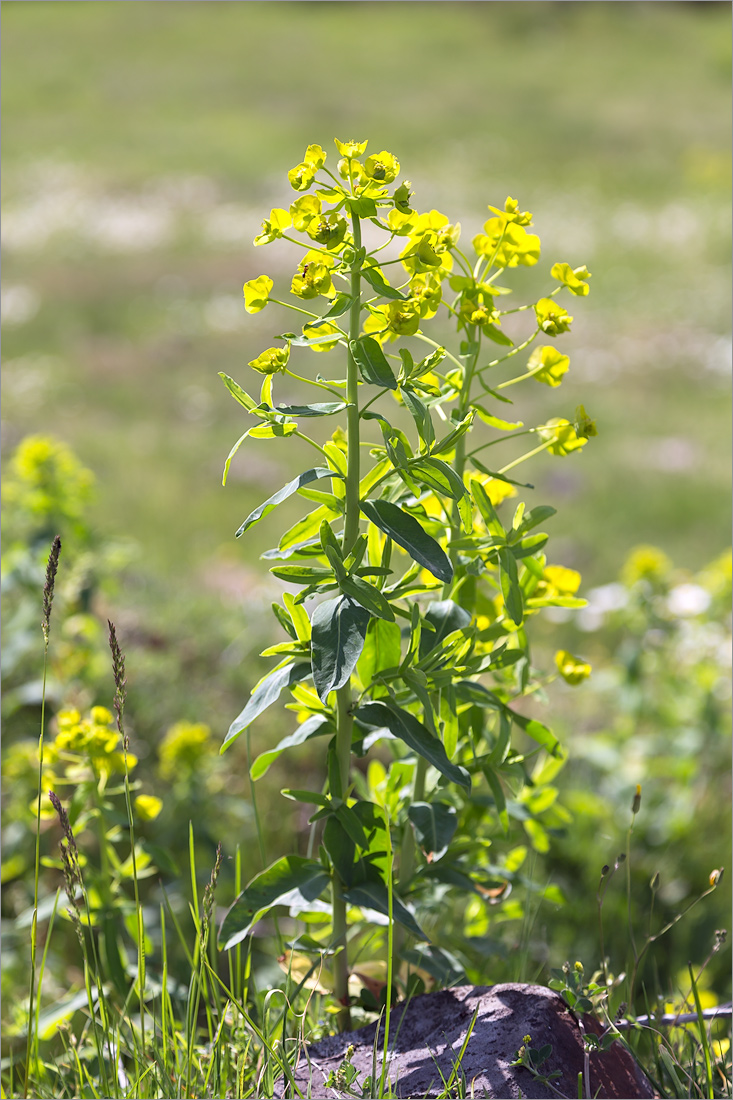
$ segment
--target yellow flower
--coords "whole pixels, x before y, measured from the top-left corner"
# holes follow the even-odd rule
[[[552,440],[548,448],[549,454],[563,456],[576,450],[585,445],[588,440],[584,437],[578,437],[572,424],[563,418],[553,418],[537,430],[543,441]]]
[[[570,265],[566,263],[555,263],[551,270],[551,276],[559,281],[571,291],[575,296],[586,296],[589,292],[589,285],[585,280],[591,278],[591,274],[585,265],[574,269],[570,268]]]
[[[322,167],[326,160],[327,155],[320,145],[314,144],[310,144],[307,148],[304,157],[304,163],[316,170]]]
[[[672,569],[672,563],[668,556],[659,548],[649,545],[639,545],[631,551],[622,568],[621,577],[624,584],[630,587],[641,580],[659,581],[665,579],[670,573]]]
[[[528,211],[520,212],[518,201],[508,196],[505,202],[505,206],[503,210],[489,205],[488,209],[495,213],[499,219],[507,222],[513,222],[520,226],[530,225],[532,222],[532,214]]]
[[[290,207],[290,214],[292,218],[293,227],[299,232],[305,232],[313,218],[320,215],[322,208],[321,200],[315,195],[304,195],[292,203]]]
[[[563,375],[569,368],[569,357],[560,353],[552,346],[543,346],[535,349],[527,362],[527,370],[533,373],[534,379],[555,388],[561,384]]]
[[[344,142],[334,139],[337,148],[342,157],[348,158],[352,158],[360,156],[365,152],[369,140],[361,142],[350,140]]]
[[[150,821],[155,819],[160,813],[164,804],[161,799],[151,795],[140,795],[135,797],[135,808],[139,818],[143,821]]]
[[[556,336],[569,329],[573,319],[565,309],[561,307],[551,298],[542,298],[535,304],[535,311],[539,327],[549,336]]]
[[[159,748],[160,772],[162,778],[168,780],[178,776],[183,772],[193,772],[208,752],[211,735],[210,727],[202,723],[191,723],[187,721],[180,721],[169,728]]]
[[[544,567],[543,574],[544,581],[554,594],[572,596],[577,592],[582,579],[580,573],[575,570],[563,566],[552,565]]]
[[[271,210],[270,218],[263,221],[261,233],[255,238],[253,243],[257,246],[263,245],[281,237],[285,231],[291,224],[291,218],[287,211],[279,208]]]
[[[269,294],[273,287],[273,280],[266,275],[262,275],[245,283],[243,287],[243,291],[246,311],[252,314],[259,312],[266,306],[269,300]]]
[[[343,333],[338,328],[335,324],[327,321],[323,321],[315,323],[308,323],[303,326],[303,334],[306,338],[323,337],[330,334],[335,334],[336,338],[333,340],[324,340],[323,342],[309,345],[310,350],[317,352],[327,352],[333,349],[343,337]]]
[[[261,353],[255,360],[249,362],[249,366],[260,373],[267,375],[278,373],[282,371],[286,368],[289,359],[290,349],[289,343],[285,348],[270,348]]]
[[[380,182],[389,183],[393,182],[399,174],[400,166],[396,158],[390,152],[383,151],[377,154],[370,155],[364,163],[364,172],[368,178],[376,180]]]
[[[590,675],[593,667],[588,663],[564,650],[556,651],[555,658],[555,662],[559,672],[563,679],[569,684],[574,686],[580,683]]]
[[[315,177],[316,167],[303,161],[288,172],[288,180],[295,191],[306,191],[311,185]]]

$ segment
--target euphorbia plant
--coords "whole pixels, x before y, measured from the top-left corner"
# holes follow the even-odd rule
[[[519,265],[532,266],[540,260],[540,239],[529,231],[532,216],[509,197],[473,239],[471,259],[459,244],[461,227],[436,210],[420,214],[413,208],[410,182],[397,183],[401,166],[389,151],[366,155],[367,142],[335,141],[341,158],[332,173],[323,148],[313,144],[288,178],[298,196],[288,210],[272,210],[254,244],[284,239],[301,251],[287,302],[274,294],[274,280],[264,274],[244,285],[245,308],[255,314],[271,303],[295,311],[300,331],[286,332],[249,364],[262,379],[259,401],[222,373],[230,393],[254,420],[227,457],[224,475],[243,440],[297,436],[319,453],[315,462],[247,516],[236,535],[240,537],[293,493],[316,505],[266,553],[273,575],[300,589],[272,608],[288,639],[264,651],[279,662],[257,685],[223,741],[222,752],[287,688],[299,721],[297,729],[251,765],[258,778],[285,749],[319,736],[326,739],[324,790],[283,792],[316,808],[319,859],[286,855],[253,879],[231,908],[221,930],[227,947],[241,940],[268,910],[284,903],[293,913],[328,910],[331,925],[320,945],[334,953],[334,990],[343,1026],[348,1022],[348,916],[366,912],[401,924],[400,949],[409,958],[410,938],[426,940],[414,909],[439,882],[482,898],[507,891],[513,873],[508,868],[498,887],[479,852],[481,820],[489,813],[508,832],[507,797],[522,801],[530,756],[544,751],[533,789],[557,770],[563,755],[550,729],[516,709],[516,700],[538,689],[526,631],[527,619],[545,606],[579,607],[577,572],[547,563],[542,525],[555,511],[548,506],[501,506],[524,485],[509,475],[526,459],[542,451],[561,456],[579,450],[596,428],[580,407],[573,420],[556,418],[531,429],[497,414],[499,403],[511,404],[507,389],[525,380],[558,387],[570,361],[554,344],[573,322],[557,294],[587,295],[589,271],[560,262],[552,266],[546,295],[524,306],[501,308],[510,290],[497,281]],[[320,399],[309,405],[277,404],[274,388],[289,378],[316,388]],[[532,446],[510,462],[486,459],[490,447],[526,435]],[[315,417],[335,417],[339,425],[322,445],[303,428]],[[576,683],[590,668],[564,652],[557,661],[561,676]],[[385,752],[363,773],[351,764],[383,739]],[[504,331],[504,318],[517,313],[528,324],[517,342]],[[457,326],[458,340],[449,348],[438,338],[443,317]],[[538,745],[523,753],[511,744],[515,726]],[[536,806],[527,798],[523,817],[542,834]],[[312,352],[327,376],[307,371]]]

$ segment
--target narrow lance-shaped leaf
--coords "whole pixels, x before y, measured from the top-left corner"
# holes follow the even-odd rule
[[[401,659],[401,635],[399,626],[395,623],[382,619],[371,619],[363,652],[358,663],[357,671],[363,685],[369,685],[378,674],[387,669],[399,666]]]
[[[438,802],[431,803],[415,802],[408,807],[408,817],[414,829],[418,843],[425,852],[431,854],[433,859],[437,861],[446,851],[455,832],[458,821],[455,809],[446,803]]]
[[[320,417],[334,414],[343,411],[347,406],[347,402],[324,402],[305,405],[279,405],[272,410],[275,414],[282,415],[305,417]]]
[[[292,855],[281,858],[254,878],[236,899],[223,920],[219,937],[224,949],[229,949],[241,941],[258,921],[275,905],[286,905],[297,911],[328,911],[328,906],[318,900],[330,881],[329,875],[319,862]]]
[[[286,749],[303,743],[313,738],[333,732],[333,727],[326,717],[322,715],[313,715],[300,725],[294,732],[283,739],[272,749],[260,753],[253,763],[250,769],[250,774],[253,780],[261,778],[267,771],[271,765]]]
[[[396,390],[398,385],[397,381],[379,343],[373,337],[363,336],[358,339],[350,342],[349,346],[354,359],[365,382],[384,388]]]
[[[363,267],[361,273],[367,282],[383,297],[395,300],[406,300],[406,296],[387,283],[377,270],[373,267]]]
[[[223,381],[230,393],[247,411],[252,412],[256,407],[256,403],[243,388],[224,372],[219,372],[219,376]]]
[[[428,534],[414,517],[396,505],[385,500],[369,501],[361,501],[361,511],[386,534],[406,550],[414,560],[424,567],[434,576],[445,583],[449,583],[453,577],[453,566],[439,543]]]
[[[244,708],[232,723],[221,747],[220,752],[224,751],[251,723],[260,714],[278,698],[283,688],[306,678],[311,673],[311,665],[302,663],[290,663],[274,670],[261,681],[252,693]]]
[[[381,882],[367,881],[343,891],[343,897],[349,904],[373,910],[385,917],[389,917],[389,902],[386,884]],[[429,939],[417,923],[414,917],[398,897],[393,895],[392,904],[392,912],[393,918],[405,927],[412,935],[421,940]]]
[[[330,691],[339,689],[347,683],[363,648],[370,615],[364,608],[345,596],[323,602],[316,609],[311,620],[312,665],[314,684],[321,700],[325,702]]]
[[[372,615],[389,622],[394,622],[394,614],[387,600],[380,590],[373,585],[359,577],[351,575],[339,579],[339,585],[342,591],[368,611]]]
[[[355,716],[359,721],[374,728],[384,727],[454,783],[470,791],[471,785],[470,776],[466,769],[450,762],[441,741],[435,737],[410,713],[395,705],[382,702],[372,702],[363,705],[357,709]]]
[[[314,481],[326,478],[339,478],[343,476],[328,468],[318,467],[303,472],[282,488],[267,500],[252,511],[237,531],[235,537],[240,537],[246,530],[252,526],[300,488]]]
[[[510,550],[505,548],[500,548],[498,553],[500,565],[501,585],[505,604],[508,614],[516,625],[521,625],[524,615],[521,590],[518,581],[516,560]]]

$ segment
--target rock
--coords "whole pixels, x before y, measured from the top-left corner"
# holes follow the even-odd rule
[[[476,1007],[479,1013],[460,1066],[466,1082],[466,1095],[493,1098],[547,1098],[559,1095],[578,1097],[578,1075],[584,1066],[583,1041],[578,1021],[558,994],[542,986],[510,983],[492,986],[464,986],[418,996],[404,1006],[393,1006],[390,1025],[390,1056],[388,1072],[396,1096],[403,1098],[435,1098],[446,1093],[441,1077],[449,1080]],[[348,1093],[326,1085],[330,1072],[339,1070],[349,1046],[355,1048],[351,1061],[359,1075],[350,1087],[359,1096],[363,1082],[372,1072],[373,1052],[377,1023],[349,1033],[333,1036],[301,1051],[294,1076],[302,1095],[317,1098],[336,1098]],[[633,1059],[618,1042],[607,1051],[589,1054],[590,1096],[604,1098],[653,1098],[653,1088]],[[509,1066],[528,1034],[534,1050],[551,1043],[552,1051],[540,1069],[546,1074],[558,1069],[561,1075],[551,1081],[556,1091],[538,1082],[526,1068]],[[601,1027],[592,1017],[583,1017],[585,1030],[600,1033]],[[283,1099],[292,1095],[280,1079],[274,1096]],[[383,1031],[378,1042],[377,1075],[382,1069]]]

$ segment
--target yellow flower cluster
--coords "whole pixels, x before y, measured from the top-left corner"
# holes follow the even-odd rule
[[[58,731],[52,748],[58,758],[73,762],[71,758],[76,757],[90,764],[96,772],[102,774],[125,773],[125,761],[123,752],[119,751],[120,734],[113,725],[114,719],[109,710],[100,706],[91,707],[88,717],[82,717],[78,710],[62,710],[57,716]],[[127,752],[127,769],[132,770],[137,763],[137,757]]]

